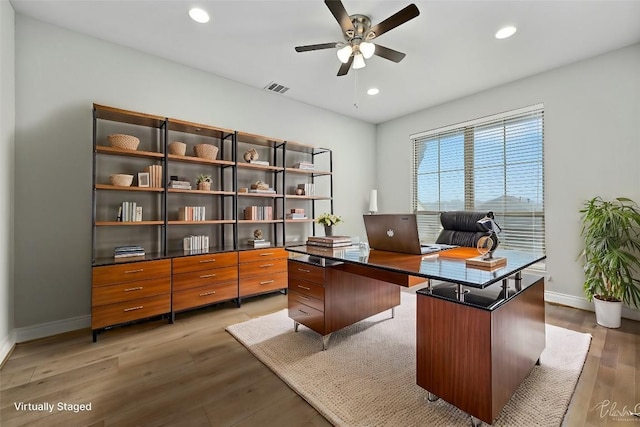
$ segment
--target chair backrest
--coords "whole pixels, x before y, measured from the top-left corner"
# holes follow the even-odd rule
[[[435,243],[442,244],[448,244],[467,247],[476,247],[479,239],[483,236],[490,234],[483,230],[481,226],[477,224],[477,221],[485,217],[488,212],[464,211],[449,211],[440,213],[440,221],[443,228]]]

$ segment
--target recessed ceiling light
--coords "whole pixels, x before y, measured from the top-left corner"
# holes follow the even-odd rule
[[[517,30],[516,27],[512,26],[506,26],[497,31],[495,35],[495,38],[500,39],[504,39],[510,37],[515,34]]]
[[[379,89],[377,88],[371,88],[367,90],[367,94],[370,95],[377,95],[379,93]]]
[[[193,8],[189,10],[189,16],[195,21],[199,23],[207,23],[210,19],[210,18],[207,12],[202,9],[198,8]]]

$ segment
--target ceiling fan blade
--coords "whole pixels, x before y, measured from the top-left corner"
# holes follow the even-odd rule
[[[355,31],[349,15],[340,0],[325,0],[325,3],[339,24],[344,34],[350,31],[353,33]]]
[[[374,54],[381,57],[389,60],[396,63],[400,62],[407,54],[376,44],[375,50]]]
[[[348,61],[347,63],[342,64],[337,74],[337,76],[343,76],[347,74],[353,62],[354,57],[352,56],[351,56]]]
[[[418,16],[420,12],[415,4],[410,4],[408,6],[371,28],[366,37],[369,40],[379,36],[412,19]]]
[[[296,52],[302,52],[318,50],[325,49],[333,48],[337,47],[335,42],[332,43],[327,43],[310,45],[300,46],[295,47]]]

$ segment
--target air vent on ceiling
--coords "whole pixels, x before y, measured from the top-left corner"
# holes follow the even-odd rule
[[[289,90],[289,88],[285,86],[275,82],[270,82],[269,84],[264,87],[264,89],[270,91],[282,94]]]

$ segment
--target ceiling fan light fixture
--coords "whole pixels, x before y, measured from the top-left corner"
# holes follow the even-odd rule
[[[362,54],[357,54],[354,56],[353,67],[355,69],[360,69],[366,67],[366,62],[365,64],[364,58]]]
[[[375,51],[375,44],[374,44],[370,42],[361,42],[359,46],[359,49],[365,59],[369,59],[370,58],[374,55]]]
[[[189,16],[195,21],[199,23],[207,23],[210,19],[209,15],[208,14],[205,10],[198,8],[193,8],[189,10]]]
[[[495,37],[497,39],[505,39],[515,34],[517,30],[516,27],[512,26],[507,26],[502,28],[496,32]]]
[[[377,95],[379,93],[379,89],[374,87],[367,90],[367,94],[373,96],[373,95]]]
[[[338,59],[343,63],[347,63],[353,51],[351,45],[346,45],[338,50],[337,53]]]

